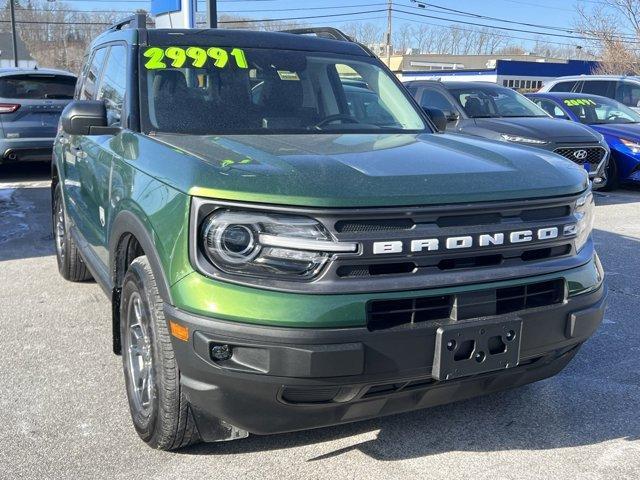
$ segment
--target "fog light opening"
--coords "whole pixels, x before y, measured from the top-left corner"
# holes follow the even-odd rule
[[[212,344],[210,347],[210,356],[212,360],[217,362],[229,360],[232,356],[233,352],[231,346],[227,344]]]

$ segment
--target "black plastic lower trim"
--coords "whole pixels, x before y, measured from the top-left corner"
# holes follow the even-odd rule
[[[451,402],[536,381],[555,374],[569,362],[578,347],[595,332],[603,319],[607,290],[604,284],[596,291],[570,298],[562,304],[519,312],[516,319],[522,324],[518,366],[449,380],[440,381],[432,375],[438,329],[443,322],[427,322],[419,327],[399,330],[369,331],[366,327],[335,329],[302,329],[271,327],[224,321],[193,315],[166,305],[165,318],[186,325],[191,333],[189,342],[172,339],[182,383],[198,418],[200,433],[207,431],[207,419],[219,419],[242,430],[261,434],[276,433],[331,425]],[[509,320],[504,315],[456,322],[449,321],[449,325],[470,325]],[[233,355],[214,360],[211,346],[227,345]]]

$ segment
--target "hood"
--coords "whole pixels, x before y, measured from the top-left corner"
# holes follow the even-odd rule
[[[571,162],[541,150],[515,147],[508,144],[444,134],[343,134],[212,136],[196,136],[162,134],[152,137],[136,135],[138,151],[144,151],[145,155],[137,160],[144,164],[144,170],[189,195],[229,200],[289,205],[327,207],[388,206],[441,204],[557,196],[579,193],[589,186],[585,171]]]
[[[605,135],[609,135],[619,137],[624,137],[633,140],[640,140],[640,124],[608,124],[604,125],[592,125],[593,129]]]
[[[525,117],[521,118],[478,118],[474,119],[477,126],[483,128],[496,132],[499,134],[503,133],[545,140],[552,142],[565,143],[570,143],[599,142],[598,137],[588,128],[578,123],[565,120],[542,117]]]

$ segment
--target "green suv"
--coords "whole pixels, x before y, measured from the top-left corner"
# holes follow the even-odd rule
[[[142,16],[114,25],[93,42],[72,103],[64,110],[54,148],[52,183],[54,233],[60,274],[71,282],[95,279],[112,302],[113,351],[121,355],[132,421],[141,438],[155,449],[174,449],[201,441],[218,441],[332,425],[447,403],[532,382],[557,374],[601,324],[606,294],[603,272],[591,239],[594,205],[586,171],[551,152],[437,132],[443,114],[422,111],[398,81],[370,51],[331,28],[280,33],[222,30],[147,30]]]

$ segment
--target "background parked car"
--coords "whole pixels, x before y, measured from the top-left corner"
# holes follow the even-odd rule
[[[611,150],[611,157],[609,161],[607,172],[608,181],[606,187],[613,188],[620,182],[640,182],[640,114],[620,103],[614,100],[598,96],[572,93],[540,93],[526,95],[534,102],[554,117],[567,119],[587,125],[603,135]]]
[[[522,95],[509,88],[482,82],[461,82],[413,81],[405,84],[423,108],[442,110],[448,120],[447,131],[455,132],[545,149],[557,153],[585,167],[596,188],[604,186],[606,182],[606,171],[609,155],[609,148],[601,135],[589,128],[572,122],[565,122],[554,119],[542,109]]]
[[[58,122],[61,112],[73,97],[77,78],[72,73],[55,70],[14,69],[0,69],[0,163],[20,161],[51,161],[53,142],[57,132]]]
[[[590,75],[588,76],[583,75],[579,76],[574,76],[560,77],[545,83],[539,92],[556,92],[579,93],[602,96],[616,100],[625,105],[637,111],[640,111],[640,77],[628,76]]]

